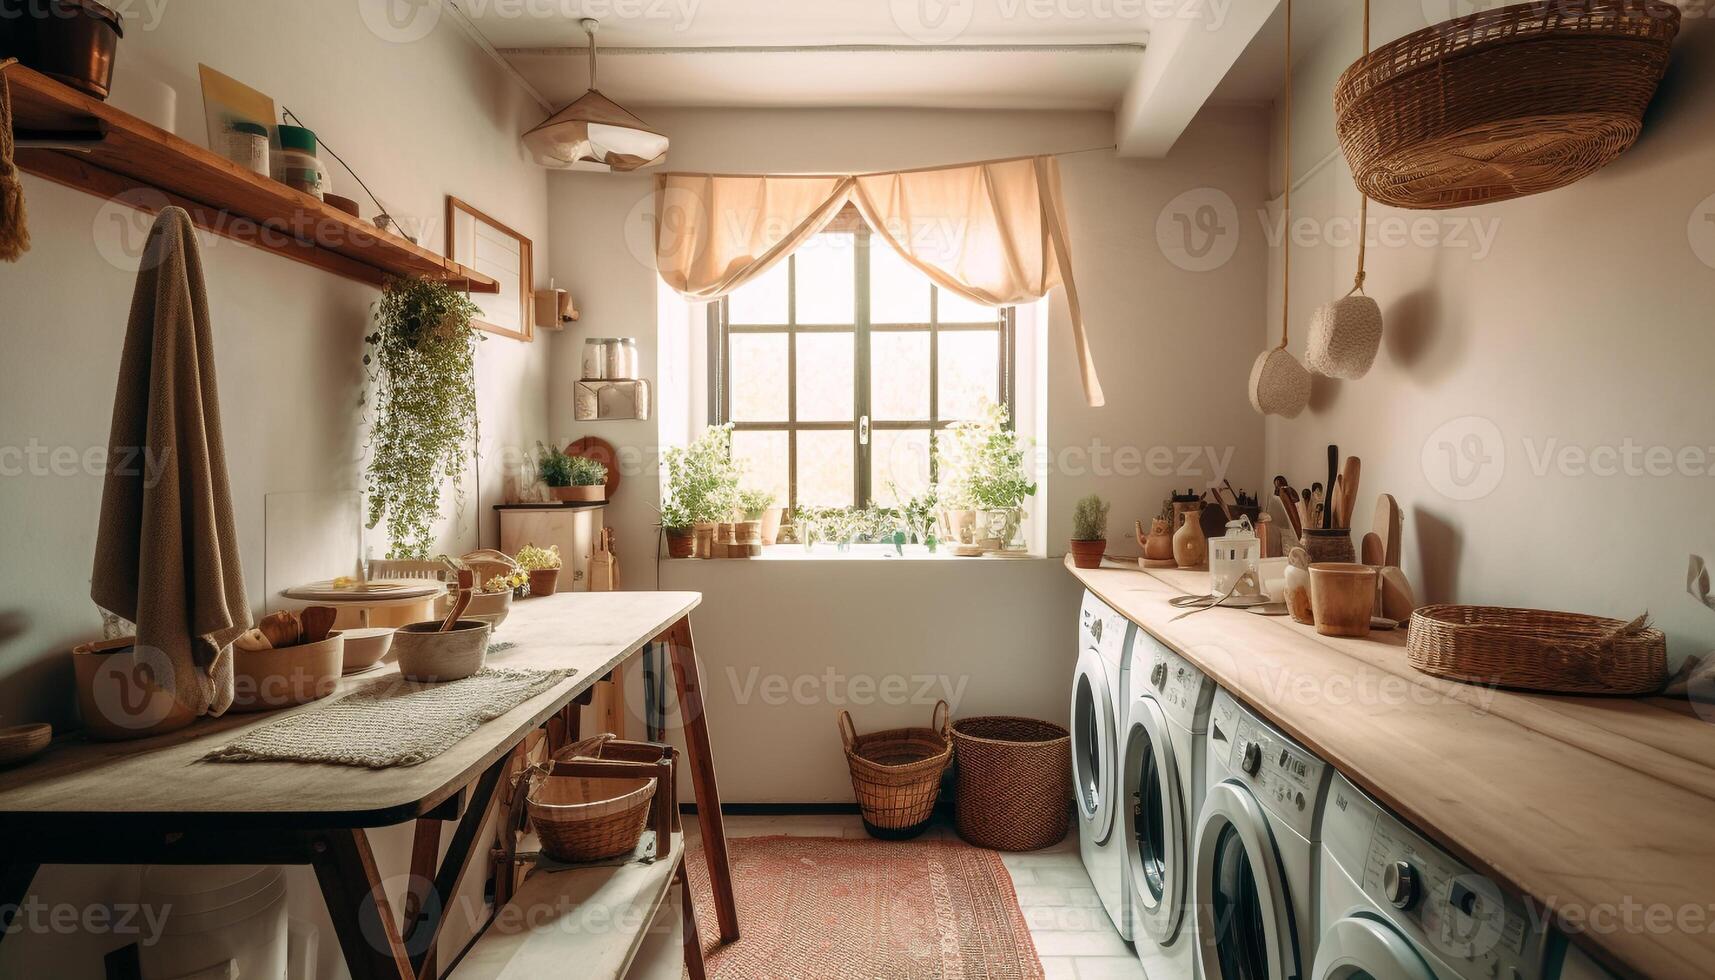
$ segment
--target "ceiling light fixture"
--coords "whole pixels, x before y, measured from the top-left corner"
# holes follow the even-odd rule
[[[670,145],[667,137],[651,129],[639,118],[602,94],[596,87],[596,35],[600,22],[586,17],[578,22],[588,36],[590,76],[589,89],[585,94],[521,137],[534,161],[540,165],[557,169],[628,172],[662,162]]]

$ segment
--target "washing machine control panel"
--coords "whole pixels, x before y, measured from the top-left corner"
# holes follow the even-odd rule
[[[1317,839],[1314,832],[1321,795],[1328,773],[1327,765],[1267,726],[1241,711],[1238,715],[1233,742],[1233,775],[1248,784],[1258,801],[1307,840]]]
[[[1139,631],[1135,643],[1138,652],[1153,653],[1144,692],[1156,698],[1166,716],[1181,727],[1191,731],[1199,731],[1207,723],[1197,721],[1207,713],[1214,689],[1200,670],[1144,632]]]
[[[1505,896],[1491,880],[1470,870],[1355,791],[1343,780],[1336,780],[1329,795],[1330,819],[1324,838],[1348,840],[1351,846],[1333,845],[1343,856],[1361,860],[1362,889],[1378,907],[1419,946],[1458,966],[1461,975],[1516,980],[1537,976],[1537,945],[1527,912],[1516,901]],[[1352,832],[1368,826],[1367,847]]]
[[[1092,593],[1086,592],[1080,613],[1079,628],[1079,649],[1095,649],[1106,661],[1119,664],[1124,656],[1127,636],[1131,626],[1128,621]]]

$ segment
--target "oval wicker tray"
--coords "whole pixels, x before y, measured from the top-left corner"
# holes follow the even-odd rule
[[[1665,677],[1666,655],[1665,634],[1648,625],[1645,615],[1628,622],[1580,614],[1516,608],[1430,604],[1413,612],[1407,646],[1410,664],[1425,673],[1460,681],[1555,693],[1638,695],[1659,691]]]
[[[1447,21],[1398,39],[1359,59],[1342,74],[1334,92],[1337,134],[1358,188],[1374,200],[1408,209],[1443,209],[1503,200],[1563,187],[1595,172],[1629,148],[1638,137],[1644,113],[1664,73],[1681,18],[1680,9],[1662,0],[1587,0],[1577,3],[1522,3]]]

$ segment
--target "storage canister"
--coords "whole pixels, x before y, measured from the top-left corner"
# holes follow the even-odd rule
[[[239,121],[232,124],[227,131],[224,156],[228,159],[253,172],[265,177],[271,176],[271,165],[268,133],[266,127],[255,123]]]
[[[606,343],[606,379],[632,379],[637,377],[637,351],[635,338],[609,338]]]
[[[602,380],[608,378],[608,338],[592,338],[586,339],[583,351],[582,366],[582,380]]]
[[[318,143],[313,131],[298,126],[280,125],[278,129],[281,149],[273,159],[273,178],[289,186],[319,199],[332,190],[331,180],[325,166],[318,156]]]

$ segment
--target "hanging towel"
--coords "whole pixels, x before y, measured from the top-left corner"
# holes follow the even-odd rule
[[[212,340],[200,253],[188,213],[172,206],[161,212],[147,239],[121,359],[91,591],[96,604],[136,624],[138,645],[161,651],[174,672],[172,689],[193,714],[221,715],[234,696],[231,643],[251,625],[232,510],[219,413]]]
[[[5,77],[5,70],[18,62],[16,58],[0,59],[0,261],[15,262],[31,247],[22,187],[13,158],[14,148],[12,115],[9,87]]]

